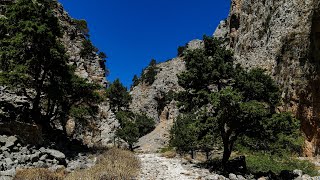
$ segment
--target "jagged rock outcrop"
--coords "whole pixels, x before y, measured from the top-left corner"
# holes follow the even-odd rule
[[[132,89],[130,93],[132,97],[132,102],[130,106],[133,112],[141,113],[145,113],[159,123],[160,121],[160,116],[162,112],[167,106],[166,101],[167,101],[166,97],[169,91],[176,92],[180,91],[182,88],[178,84],[178,80],[177,75],[184,70],[184,61],[180,58],[175,58],[175,59],[162,63],[158,64],[159,71],[152,85],[148,85],[144,83],[141,83]]]
[[[130,106],[133,112],[140,113],[146,113],[146,115],[152,118],[156,121],[157,126],[155,130],[149,134],[141,138],[137,145],[140,146],[140,151],[154,152],[165,145],[168,141],[169,133],[168,133],[172,125],[173,121],[178,115],[178,110],[175,100],[171,101],[168,96],[168,94],[178,92],[183,89],[178,85],[178,81],[177,74],[181,73],[185,68],[185,64],[183,60],[179,57],[166,62],[158,64],[159,71],[156,76],[155,80],[152,85],[148,85],[144,83],[141,83],[134,87],[130,93],[132,97],[132,102]]]
[[[274,78],[282,88],[282,96],[283,102],[279,110],[286,111],[293,111],[302,122],[301,128],[306,136],[305,149],[305,154],[309,157],[320,153],[320,128],[319,124],[320,120],[320,80],[319,76],[320,72],[320,9],[320,0],[284,0],[280,1],[270,0],[259,1],[247,0],[232,0],[230,13],[227,20],[221,22],[214,35],[218,38],[223,39],[234,52],[234,57],[242,66],[250,68],[255,67],[265,68]]]
[[[66,49],[68,54],[70,57],[70,64],[76,66],[76,74],[83,78],[87,79],[90,82],[101,84],[103,86],[105,86],[107,82],[105,77],[106,73],[104,69],[104,64],[99,63],[101,60],[96,53],[96,55],[85,59],[80,56],[80,52],[82,48],[82,43],[85,39],[85,36],[77,26],[73,18],[72,19],[66,11],[65,11],[60,3],[57,3],[55,8],[54,6],[54,11],[59,20],[60,25],[61,25],[64,32],[63,38],[61,40]]]
[[[132,89],[130,93],[132,97],[132,102],[130,106],[133,112],[140,113],[146,113],[146,115],[152,118],[156,121],[157,126],[154,131],[141,138],[137,144],[141,148],[138,148],[139,151],[148,152],[155,152],[161,148],[168,144],[169,138],[169,132],[172,126],[174,121],[179,115],[179,110],[177,106],[177,102],[173,100],[169,100],[170,98],[170,94],[176,93],[183,90],[183,88],[179,86],[178,81],[177,75],[185,70],[185,63],[182,57],[178,57],[173,59],[166,62],[161,63],[157,65],[159,71],[156,76],[155,80],[152,85],[148,85],[144,83],[140,83]],[[203,47],[203,42],[200,40],[191,40],[187,45],[187,49],[195,49]]]

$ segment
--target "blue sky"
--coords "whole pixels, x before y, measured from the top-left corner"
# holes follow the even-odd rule
[[[123,84],[129,87],[134,74],[140,75],[142,69],[147,66],[152,58],[156,59],[159,63],[175,57],[177,53],[177,47],[186,43],[193,39],[201,39],[204,34],[208,35],[212,35],[219,22],[227,17],[230,5],[230,0],[59,0],[73,18],[81,19],[85,19],[88,23],[90,31],[90,37],[96,47],[108,55],[107,65],[110,70],[110,74],[107,78],[110,82],[119,77]]]

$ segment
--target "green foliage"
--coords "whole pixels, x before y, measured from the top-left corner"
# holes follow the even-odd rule
[[[98,52],[98,50],[92,43],[90,39],[86,39],[84,40],[83,40],[82,44],[82,48],[80,52],[80,56],[83,58],[86,58],[87,59],[92,57],[96,55],[94,54]]]
[[[278,114],[273,114],[273,116],[265,119],[259,123],[260,128],[252,129],[251,131],[247,132],[246,136],[241,138],[237,149],[247,149],[251,151],[262,151],[274,154],[282,155],[283,154],[298,154],[301,152],[301,148],[304,141],[303,137],[299,129],[300,125],[300,121],[296,119],[289,113],[282,113]]]
[[[62,37],[62,33],[57,19],[51,10],[52,4],[57,2],[42,0],[35,1],[23,0],[18,0],[8,7],[4,18],[0,20],[0,27],[5,27],[1,29],[0,48],[0,84],[5,86],[26,97],[29,103],[23,104],[21,109],[16,109],[8,106],[7,113],[12,115],[9,120],[22,120],[36,123],[42,126],[44,130],[50,131],[52,121],[59,120],[63,127],[70,111],[75,112],[72,107],[76,107],[80,109],[84,112],[84,108],[88,108],[88,112],[94,112],[95,107],[94,103],[100,100],[95,90],[100,87],[88,83],[74,74],[74,70],[68,65],[68,59],[64,47],[58,39]]]
[[[140,83],[140,80],[138,76],[136,75],[135,74],[132,80],[132,82],[131,89],[136,86]]]
[[[255,154],[251,154],[247,155],[246,159],[247,165],[248,170],[252,173],[265,172],[271,171],[279,175],[281,171],[286,170],[292,171],[296,169],[302,170],[303,172],[304,173],[309,175],[314,176],[318,175],[314,164],[308,161],[300,160],[295,157],[283,157],[261,153],[253,153]]]
[[[140,137],[141,137],[147,134],[153,130],[155,126],[155,123],[153,119],[149,118],[144,114],[136,114],[129,111],[121,111],[117,112],[116,117],[118,119],[121,126],[116,132],[117,137],[121,138],[122,139],[129,144],[130,151],[131,150],[133,150],[134,143],[136,143]]]
[[[88,38],[89,38],[89,30],[88,25],[86,21],[82,19],[80,20],[75,19],[73,20],[76,26],[80,31],[80,32]]]
[[[155,121],[151,118],[150,118],[144,114],[135,114],[135,122],[139,130],[139,137],[141,137],[151,132],[155,127]]]
[[[106,75],[110,74],[109,73],[109,72],[106,68],[105,62],[106,64],[106,58],[108,58],[106,54],[103,52],[99,52],[98,55],[101,60],[99,62],[100,67],[105,71],[106,71]]]
[[[186,114],[188,115],[183,115],[178,117],[171,130],[171,133],[170,146],[173,146],[177,148],[177,152],[184,153],[191,152],[197,149],[197,141],[199,132],[199,128],[197,126],[197,121],[195,121],[195,116],[192,114]]]
[[[179,46],[177,50],[178,51],[177,55],[180,57],[184,55],[183,54],[187,47],[187,45],[183,46]]]
[[[107,88],[106,93],[106,95],[109,100],[111,108],[114,112],[120,111],[123,110],[128,110],[129,106],[130,103],[132,99],[126,87],[125,88],[118,78]]]
[[[134,149],[133,144],[134,146],[134,143],[138,142],[139,136],[139,130],[135,123],[130,121],[126,121],[125,125],[124,125],[119,129],[116,132],[116,136],[122,139],[126,142],[127,142],[131,151],[135,150]]]
[[[152,59],[150,62],[148,67],[144,71],[141,76],[141,81],[144,82],[149,85],[152,85],[155,80],[155,78],[158,72],[158,66],[157,68],[156,64],[157,66],[156,61],[155,59]]]
[[[204,49],[187,50],[184,54],[184,58],[186,62],[186,71],[182,72],[178,77],[179,85],[183,87],[185,91],[178,93],[177,98],[181,111],[187,115],[179,117],[175,124],[171,133],[171,145],[184,152],[196,149],[206,151],[210,151],[213,147],[219,145],[221,141],[224,149],[222,162],[225,166],[230,156],[234,146],[240,137],[242,142],[246,142],[246,146],[269,152],[275,152],[282,148],[286,152],[297,152],[300,146],[299,122],[291,116],[287,114],[274,114],[276,105],[279,101],[280,95],[278,87],[270,76],[266,75],[264,70],[258,69],[246,70],[234,64],[231,52],[222,47],[220,41],[209,37],[204,36]],[[192,112],[192,116],[188,115]]]

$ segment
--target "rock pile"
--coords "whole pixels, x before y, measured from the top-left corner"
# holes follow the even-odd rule
[[[43,147],[38,148],[33,146],[27,145],[22,145],[18,139],[14,136],[8,136],[2,135],[0,138],[0,179],[4,177],[14,177],[16,169],[37,168],[48,168],[53,171],[62,168],[66,168],[68,172],[78,169],[82,169],[86,168],[91,167],[95,164],[96,158],[89,159],[87,155],[79,153],[76,157],[71,159],[67,158],[65,154],[57,150]]]

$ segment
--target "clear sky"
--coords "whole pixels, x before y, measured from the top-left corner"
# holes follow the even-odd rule
[[[134,74],[140,75],[142,69],[147,66],[152,58],[156,59],[159,63],[175,57],[177,53],[177,47],[186,43],[194,39],[201,39],[204,34],[208,35],[212,35],[220,21],[227,17],[230,5],[230,0],[59,0],[73,18],[84,19],[88,22],[91,39],[96,47],[108,55],[107,66],[110,70],[110,74],[107,78],[110,82],[119,77],[123,84],[129,87]]]

